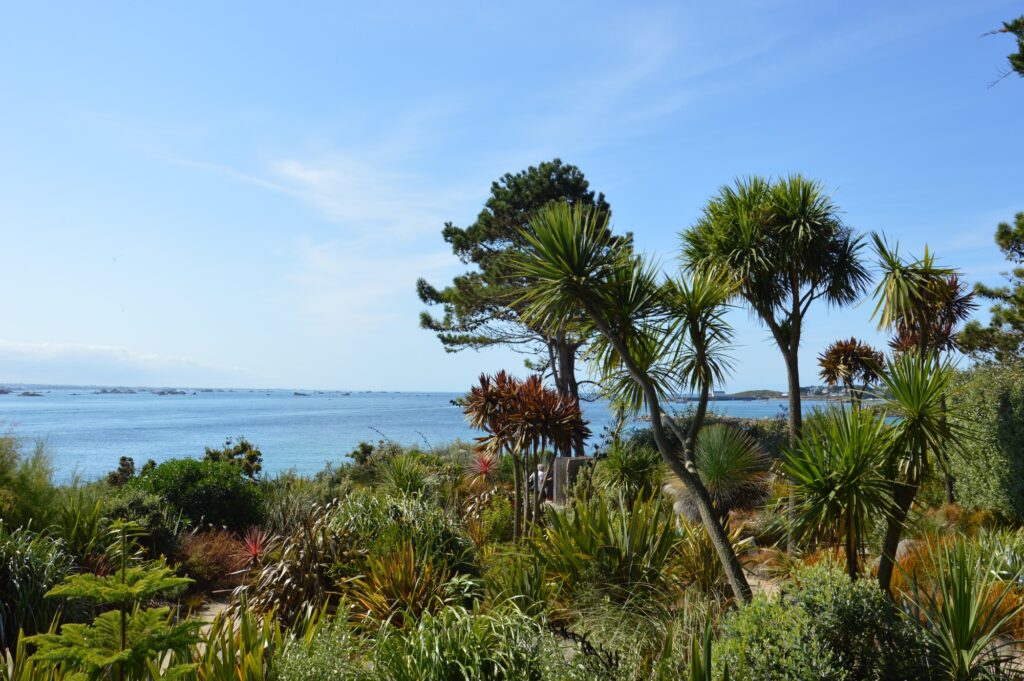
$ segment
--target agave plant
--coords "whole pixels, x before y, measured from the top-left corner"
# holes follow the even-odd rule
[[[1024,612],[1024,606],[1014,594],[1014,581],[1003,581],[994,574],[992,557],[979,556],[962,540],[951,544],[941,543],[929,553],[934,583],[922,585],[914,581],[907,598],[905,607],[909,618],[920,626],[928,653],[926,664],[930,678],[959,681],[1007,679],[1014,654],[1013,647],[1017,642],[1007,637],[1011,622]]]

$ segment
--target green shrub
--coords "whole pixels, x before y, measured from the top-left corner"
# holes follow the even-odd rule
[[[174,459],[161,463],[157,467],[128,486],[140,485],[145,489],[160,496],[174,510],[178,511],[195,526],[206,523],[236,531],[262,523],[265,512],[262,491],[258,484],[246,478],[240,467],[228,462],[201,461],[190,459]]]
[[[648,499],[659,494],[665,479],[665,466],[657,449],[652,447],[621,443],[612,445],[606,457],[597,463],[594,473],[594,483],[597,488],[614,497],[621,497],[625,506],[630,509],[637,499]]]
[[[786,592],[796,605],[811,616],[819,642],[832,653],[839,666],[846,670],[846,681],[891,681],[914,678],[907,663],[924,650],[911,624],[902,618],[874,581],[869,579],[853,581],[836,565],[820,564],[798,571],[794,576],[795,585]]]
[[[512,541],[513,535],[514,511],[512,503],[505,495],[496,495],[487,505],[481,515],[482,535],[485,542],[496,543]]]
[[[137,524],[143,531],[142,544],[151,557],[176,555],[180,544],[180,539],[187,527],[188,522],[179,511],[171,508],[158,494],[148,491],[138,484],[133,483],[122,486],[104,499],[103,513],[111,521],[120,520]]]
[[[798,569],[780,593],[772,598],[758,594],[751,603],[727,614],[722,623],[720,639],[715,649],[717,665],[728,663],[731,669],[744,669],[744,679],[807,681],[829,680],[846,681],[894,681],[916,679],[908,662],[922,658],[923,648],[912,626],[900,616],[873,581],[851,581],[837,565],[826,564]]]
[[[831,650],[823,646],[816,633],[811,615],[786,598],[771,598],[757,593],[752,601],[727,614],[722,623],[720,637],[714,649],[715,665],[718,669],[727,664],[732,669],[745,669],[744,679],[751,681],[840,681],[845,679],[844,672]]]
[[[513,609],[493,611],[485,613],[472,613],[460,607],[447,607],[432,615],[427,613],[413,628],[403,631],[388,629],[383,632],[376,651],[374,668],[379,678],[395,681],[539,681],[543,680],[543,636],[536,622]]]
[[[951,464],[957,499],[963,506],[992,508],[1009,517],[1024,519],[1024,366],[1016,363],[976,367],[963,375],[964,384],[950,406],[954,423],[966,429],[969,436],[962,452],[951,452]]]
[[[547,516],[548,526],[538,544],[539,555],[549,573],[567,589],[579,587],[596,588],[615,601],[624,602],[635,597],[641,592],[660,594],[676,584],[675,563],[680,537],[671,505],[660,500],[639,500],[629,509],[620,506],[614,507],[602,498],[592,498],[563,509],[551,509]]]
[[[365,550],[372,556],[384,556],[411,541],[417,556],[454,574],[474,574],[478,572],[474,545],[461,524],[452,514],[421,499],[369,495],[365,493],[353,493],[341,501],[331,510],[330,521],[334,530],[347,536],[361,549]]]
[[[309,640],[293,639],[288,642],[278,656],[275,664],[278,681],[369,681],[372,677],[367,671],[361,657],[365,652],[366,645],[358,638],[354,636],[344,611],[319,627]]]
[[[98,559],[104,551],[104,545],[108,524],[104,498],[108,491],[107,487],[101,483],[95,483],[91,485],[76,485],[62,489],[57,506],[50,532],[63,540],[67,551],[79,562],[89,563]]]
[[[53,516],[55,492],[52,482],[53,467],[43,442],[38,442],[27,452],[25,442],[11,433],[0,435],[0,518],[10,528],[16,528],[31,524],[34,529],[42,529],[48,525]]]
[[[61,541],[22,528],[11,531],[0,522],[0,649],[13,646],[21,628],[27,636],[47,630],[59,609],[60,603],[44,597],[47,592],[72,572],[74,566],[71,557],[65,552]]]
[[[344,495],[349,491],[347,481],[334,480],[329,474],[319,475],[312,478],[301,477],[293,471],[278,474],[272,478],[264,478],[260,481],[265,510],[264,527],[275,534],[287,535],[297,523],[311,521],[310,514],[325,505]]]
[[[427,497],[435,485],[435,481],[425,465],[415,453],[404,453],[392,457],[383,463],[381,471],[385,489],[395,494],[408,497]]]

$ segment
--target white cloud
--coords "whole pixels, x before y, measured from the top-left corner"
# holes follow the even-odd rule
[[[68,383],[112,385],[235,385],[252,380],[252,373],[239,367],[214,365],[187,357],[166,355],[135,350],[123,347],[77,343],[47,342],[29,342],[0,339],[0,380],[11,382]]]

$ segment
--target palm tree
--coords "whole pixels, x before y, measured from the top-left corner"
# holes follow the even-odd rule
[[[853,581],[859,575],[858,556],[865,537],[874,518],[886,518],[891,514],[892,484],[887,475],[887,466],[891,434],[882,416],[863,410],[833,408],[813,420],[797,447],[787,450],[782,469],[792,482],[797,511],[793,522],[798,535],[806,539],[844,546],[848,574]]]
[[[838,340],[829,345],[818,358],[821,378],[830,386],[842,384],[845,388],[853,406],[858,406],[869,385],[877,381],[877,369],[884,361],[883,354],[866,343],[852,337],[847,340]]]
[[[900,256],[898,246],[891,247],[876,233],[873,237],[882,270],[882,278],[875,292],[877,302],[874,314],[879,320],[879,328],[892,331],[894,335],[889,345],[897,352],[915,350],[920,353],[937,355],[959,349],[957,326],[967,319],[976,305],[972,295],[960,281],[959,274],[955,269],[939,266],[926,245],[923,258],[907,261]],[[954,484],[947,452],[938,450],[935,455],[943,471],[945,482],[947,503],[955,503]]]
[[[922,354],[916,350],[900,354],[887,362],[885,370],[879,373],[881,386],[885,393],[884,409],[892,418],[892,446],[888,464],[888,476],[894,483],[891,511],[883,541],[878,571],[879,586],[890,594],[896,554],[906,520],[922,482],[940,452],[961,445],[963,431],[949,422],[946,405],[954,390],[954,369],[949,359],[941,359],[934,353]]]
[[[735,596],[745,603],[752,594],[732,545],[693,462],[692,448],[680,452],[671,442],[665,428],[671,429],[683,444],[695,439],[700,423],[691,424],[692,435],[683,434],[675,421],[663,419],[660,403],[666,391],[665,380],[679,379],[686,374],[686,366],[698,367],[706,378],[710,357],[698,354],[709,347],[707,338],[697,339],[693,336],[708,329],[671,316],[676,309],[669,287],[660,282],[656,267],[627,249],[613,247],[605,215],[591,212],[585,207],[554,203],[537,214],[531,222],[532,232],[524,235],[527,245],[513,270],[532,282],[521,298],[526,316],[538,326],[553,328],[581,312],[585,331],[593,331],[600,335],[595,352],[599,365],[627,372],[637,387],[634,404],[647,407],[658,452],[694,497],[700,515]],[[676,350],[663,360],[659,354],[637,352],[652,346]],[[716,313],[705,310],[705,320],[710,323]],[[722,303],[731,293],[724,287]]]
[[[818,182],[796,175],[772,181],[758,177],[735,181],[734,186],[723,186],[717,195],[708,201],[698,222],[682,235],[684,261],[696,269],[722,269],[740,284],[739,292],[753,311],[771,332],[787,365],[790,445],[795,447],[802,431],[802,420],[798,355],[804,319],[811,305],[819,299],[838,307],[856,302],[871,279],[860,257],[863,242],[839,217],[839,210]]]

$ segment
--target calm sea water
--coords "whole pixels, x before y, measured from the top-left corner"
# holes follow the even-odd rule
[[[134,394],[95,394],[93,389],[36,388],[41,396],[0,395],[0,429],[30,440],[45,439],[60,482],[78,475],[92,480],[115,468],[120,456],[133,456],[138,465],[150,458],[160,461],[174,457],[201,456],[205,446],[219,446],[226,437],[243,435],[262,449],[266,473],[293,469],[302,474],[317,472],[328,462],[341,463],[360,440],[373,441],[386,437],[404,444],[443,444],[458,439],[469,440],[481,434],[468,428],[461,410],[450,403],[456,393],[368,393],[312,392],[296,396],[292,390],[191,392],[184,395],[160,395],[141,391]],[[747,417],[778,417],[783,401],[761,400],[748,402],[730,401],[711,403],[713,412]],[[598,434],[611,419],[606,403],[593,401],[583,407],[592,431]]]

